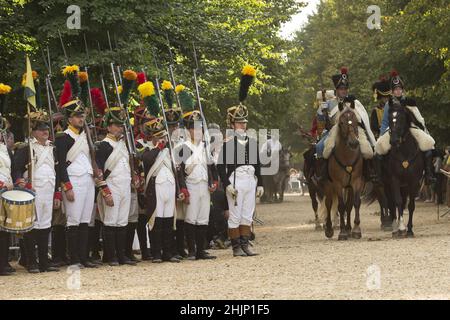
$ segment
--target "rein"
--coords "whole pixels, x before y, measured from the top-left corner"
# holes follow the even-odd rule
[[[346,165],[341,162],[338,158],[333,149],[331,156],[333,156],[339,166],[349,175],[349,179],[347,185],[346,183],[345,187],[349,187],[352,179],[353,169],[354,167],[361,158],[361,152],[358,152],[358,155],[351,165]]]
[[[400,161],[402,166],[405,170],[412,164],[413,164],[419,153],[420,148],[419,150],[417,143],[414,138],[412,140],[415,146],[416,146],[416,150],[414,154],[409,158],[405,160],[401,153],[401,151],[397,152],[403,157],[401,158],[396,157],[397,153],[393,152],[392,155],[394,159]],[[412,136],[409,130],[410,129],[408,129],[406,134],[400,138],[400,144],[401,144],[407,140],[405,139],[409,136],[413,137]]]

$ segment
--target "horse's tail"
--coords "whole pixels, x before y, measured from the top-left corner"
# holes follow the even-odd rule
[[[366,183],[363,192],[363,203],[369,206],[380,198],[381,192],[383,192],[383,187],[381,186],[376,186],[372,183]]]
[[[319,203],[318,214],[319,219],[322,223],[326,223],[327,213],[326,200],[326,196],[323,196]],[[338,209],[338,198],[336,194],[333,194],[332,206],[331,211],[331,218],[333,221],[334,215],[337,215]]]

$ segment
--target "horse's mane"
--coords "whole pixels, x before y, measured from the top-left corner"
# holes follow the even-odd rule
[[[339,119],[341,115],[349,111],[354,113],[359,123],[360,121],[361,123],[361,118],[359,114],[358,113],[355,108],[351,108],[350,106],[344,106],[342,110],[338,110],[336,114],[336,119]]]

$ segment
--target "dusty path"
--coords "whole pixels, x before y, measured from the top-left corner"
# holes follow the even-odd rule
[[[136,267],[105,267],[95,270],[81,270],[80,289],[68,289],[68,282],[76,287],[76,278],[65,270],[58,273],[31,275],[19,267],[16,276],[0,278],[0,299],[249,299],[375,299],[450,298],[450,219],[446,217],[437,222],[435,206],[418,203],[415,220],[415,239],[392,240],[390,233],[379,231],[379,218],[371,214],[377,206],[362,207],[362,239],[337,242],[337,231],[333,240],[326,240],[323,232],[315,231],[311,221],[313,216],[308,197],[288,196],[284,204],[258,205],[258,215],[264,222],[264,226],[257,226],[256,249],[262,254],[256,257],[233,258],[229,250],[212,251],[219,257],[214,261],[197,261],[174,264],[167,263],[161,264],[141,263]]]

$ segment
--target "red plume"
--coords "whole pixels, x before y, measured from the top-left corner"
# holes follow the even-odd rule
[[[399,76],[398,75],[398,74],[397,70],[393,69],[390,74],[392,78],[395,77]]]
[[[139,72],[137,75],[137,80],[136,80],[138,84],[139,85],[145,82],[146,82],[146,76],[144,72]]]
[[[72,91],[70,82],[67,79],[64,83],[64,86],[60,96],[59,103],[60,108],[62,106],[71,100],[72,95]]]
[[[97,112],[102,115],[104,114],[107,107],[106,102],[103,95],[102,91],[98,88],[92,88],[90,92],[91,92],[92,101],[94,105]]]
[[[341,70],[341,74],[348,74],[348,68],[344,67],[342,67]]]

